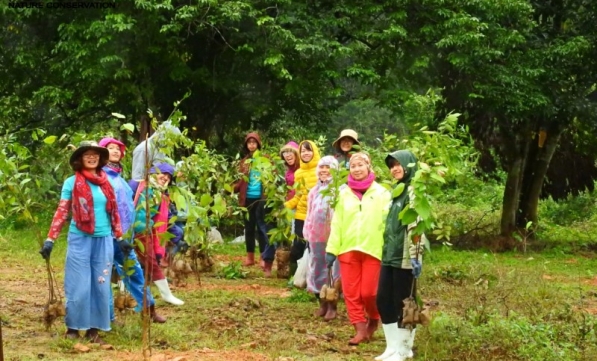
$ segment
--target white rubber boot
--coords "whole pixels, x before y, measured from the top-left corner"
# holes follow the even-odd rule
[[[385,360],[392,355],[397,352],[397,341],[399,337],[398,324],[396,323],[392,323],[390,324],[382,324],[382,326],[386,342],[386,348],[384,352],[380,355],[374,358],[375,360],[380,361]]]
[[[409,357],[409,353],[410,349],[408,348],[408,344],[411,337],[411,333],[410,330],[402,328],[397,328],[397,332],[396,345],[396,352],[391,355],[382,361],[405,361]]]
[[[174,305],[183,305],[184,303],[183,301],[175,297],[172,293],[169,287],[168,283],[166,279],[155,281],[154,282],[154,283],[157,287],[163,300]]]
[[[416,328],[415,328],[411,331],[410,336],[407,346],[408,346],[408,353],[407,357],[409,358],[413,358],[414,356],[412,349],[414,345],[414,341],[416,332]]]

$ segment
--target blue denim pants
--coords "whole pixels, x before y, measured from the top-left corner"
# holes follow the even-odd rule
[[[113,241],[114,253],[114,262],[117,271],[125,286],[128,291],[137,302],[136,312],[141,312],[143,305],[143,289],[145,281],[143,271],[134,250],[130,252],[129,256],[125,259],[131,263],[128,268],[127,273],[132,273],[127,275],[124,268],[125,258],[117,243],[118,242],[115,238]],[[148,286],[147,293],[147,305],[151,306],[155,304],[155,301]],[[113,296],[110,299],[110,317],[112,321],[116,319],[115,318],[113,303]]]
[[[110,284],[113,256],[112,236],[98,237],[69,233],[67,239],[68,243],[66,258],[64,284],[66,300],[66,311],[65,322],[68,329],[85,330],[94,328],[105,331],[110,331],[110,309],[111,289]]]
[[[270,209],[265,207],[265,201],[260,199],[247,198],[246,202],[247,206],[248,216],[245,220],[245,241],[246,251],[252,254],[255,250],[255,240],[257,239],[262,260],[272,262],[275,257],[276,245],[269,242],[269,237],[267,233],[274,227],[270,224],[266,223],[265,217],[270,211]]]

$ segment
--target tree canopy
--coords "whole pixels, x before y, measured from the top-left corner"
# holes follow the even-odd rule
[[[557,199],[580,190],[592,188],[597,175],[593,137],[597,123],[594,92],[597,81],[597,57],[596,2],[588,0],[511,0],[337,1],[245,0],[227,1],[123,0],[113,9],[16,9],[4,6],[1,13],[0,92],[0,128],[4,134],[42,128],[54,134],[66,129],[83,130],[99,122],[107,122],[115,111],[138,123],[141,132],[148,128],[147,108],[165,118],[182,98],[183,126],[218,150],[232,150],[247,129],[257,129],[281,138],[293,127],[302,129],[294,134],[335,134],[342,127],[358,128],[371,145],[384,131],[405,135],[423,117],[420,112],[435,112],[439,120],[453,110],[463,114],[459,122],[469,127],[476,147],[481,151],[481,170],[489,174],[501,169],[508,175],[503,199],[502,234],[509,235],[513,229],[536,219],[538,198],[551,195]]]

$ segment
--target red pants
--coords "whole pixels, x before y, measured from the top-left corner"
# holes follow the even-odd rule
[[[362,323],[366,323],[368,318],[374,320],[379,320],[380,316],[377,309],[376,300],[379,276],[381,267],[381,261],[367,254],[357,251],[350,251],[339,256],[338,259],[340,263],[340,271],[342,282],[342,287],[349,319],[351,324]]]
[[[155,255],[154,246],[154,240],[146,236],[136,236],[135,239],[142,242],[144,249],[143,251],[135,244],[135,250],[140,264],[144,271],[145,278],[151,282],[166,279],[158,263],[157,259]],[[146,263],[147,260],[149,264]]]

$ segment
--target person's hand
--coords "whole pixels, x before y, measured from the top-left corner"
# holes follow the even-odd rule
[[[54,242],[53,240],[47,239],[44,243],[41,250],[39,252],[45,260],[49,259],[51,253],[53,248]]]
[[[326,253],[325,258],[326,263],[328,268],[332,268],[333,264],[335,261],[337,257],[334,255],[330,253]]]
[[[162,257],[162,255],[160,254],[156,254],[155,257],[158,265],[160,264]]]
[[[130,253],[133,249],[132,245],[128,242],[122,239],[118,239],[117,242],[117,244],[123,254],[124,254],[125,258],[127,258],[130,254]]]
[[[419,260],[415,258],[411,258],[412,274],[414,275],[415,279],[419,277],[422,271],[422,266]]]
[[[189,247],[189,245],[184,241],[182,240],[178,242],[174,247],[173,253],[175,254],[177,253],[184,254],[188,251]]]

